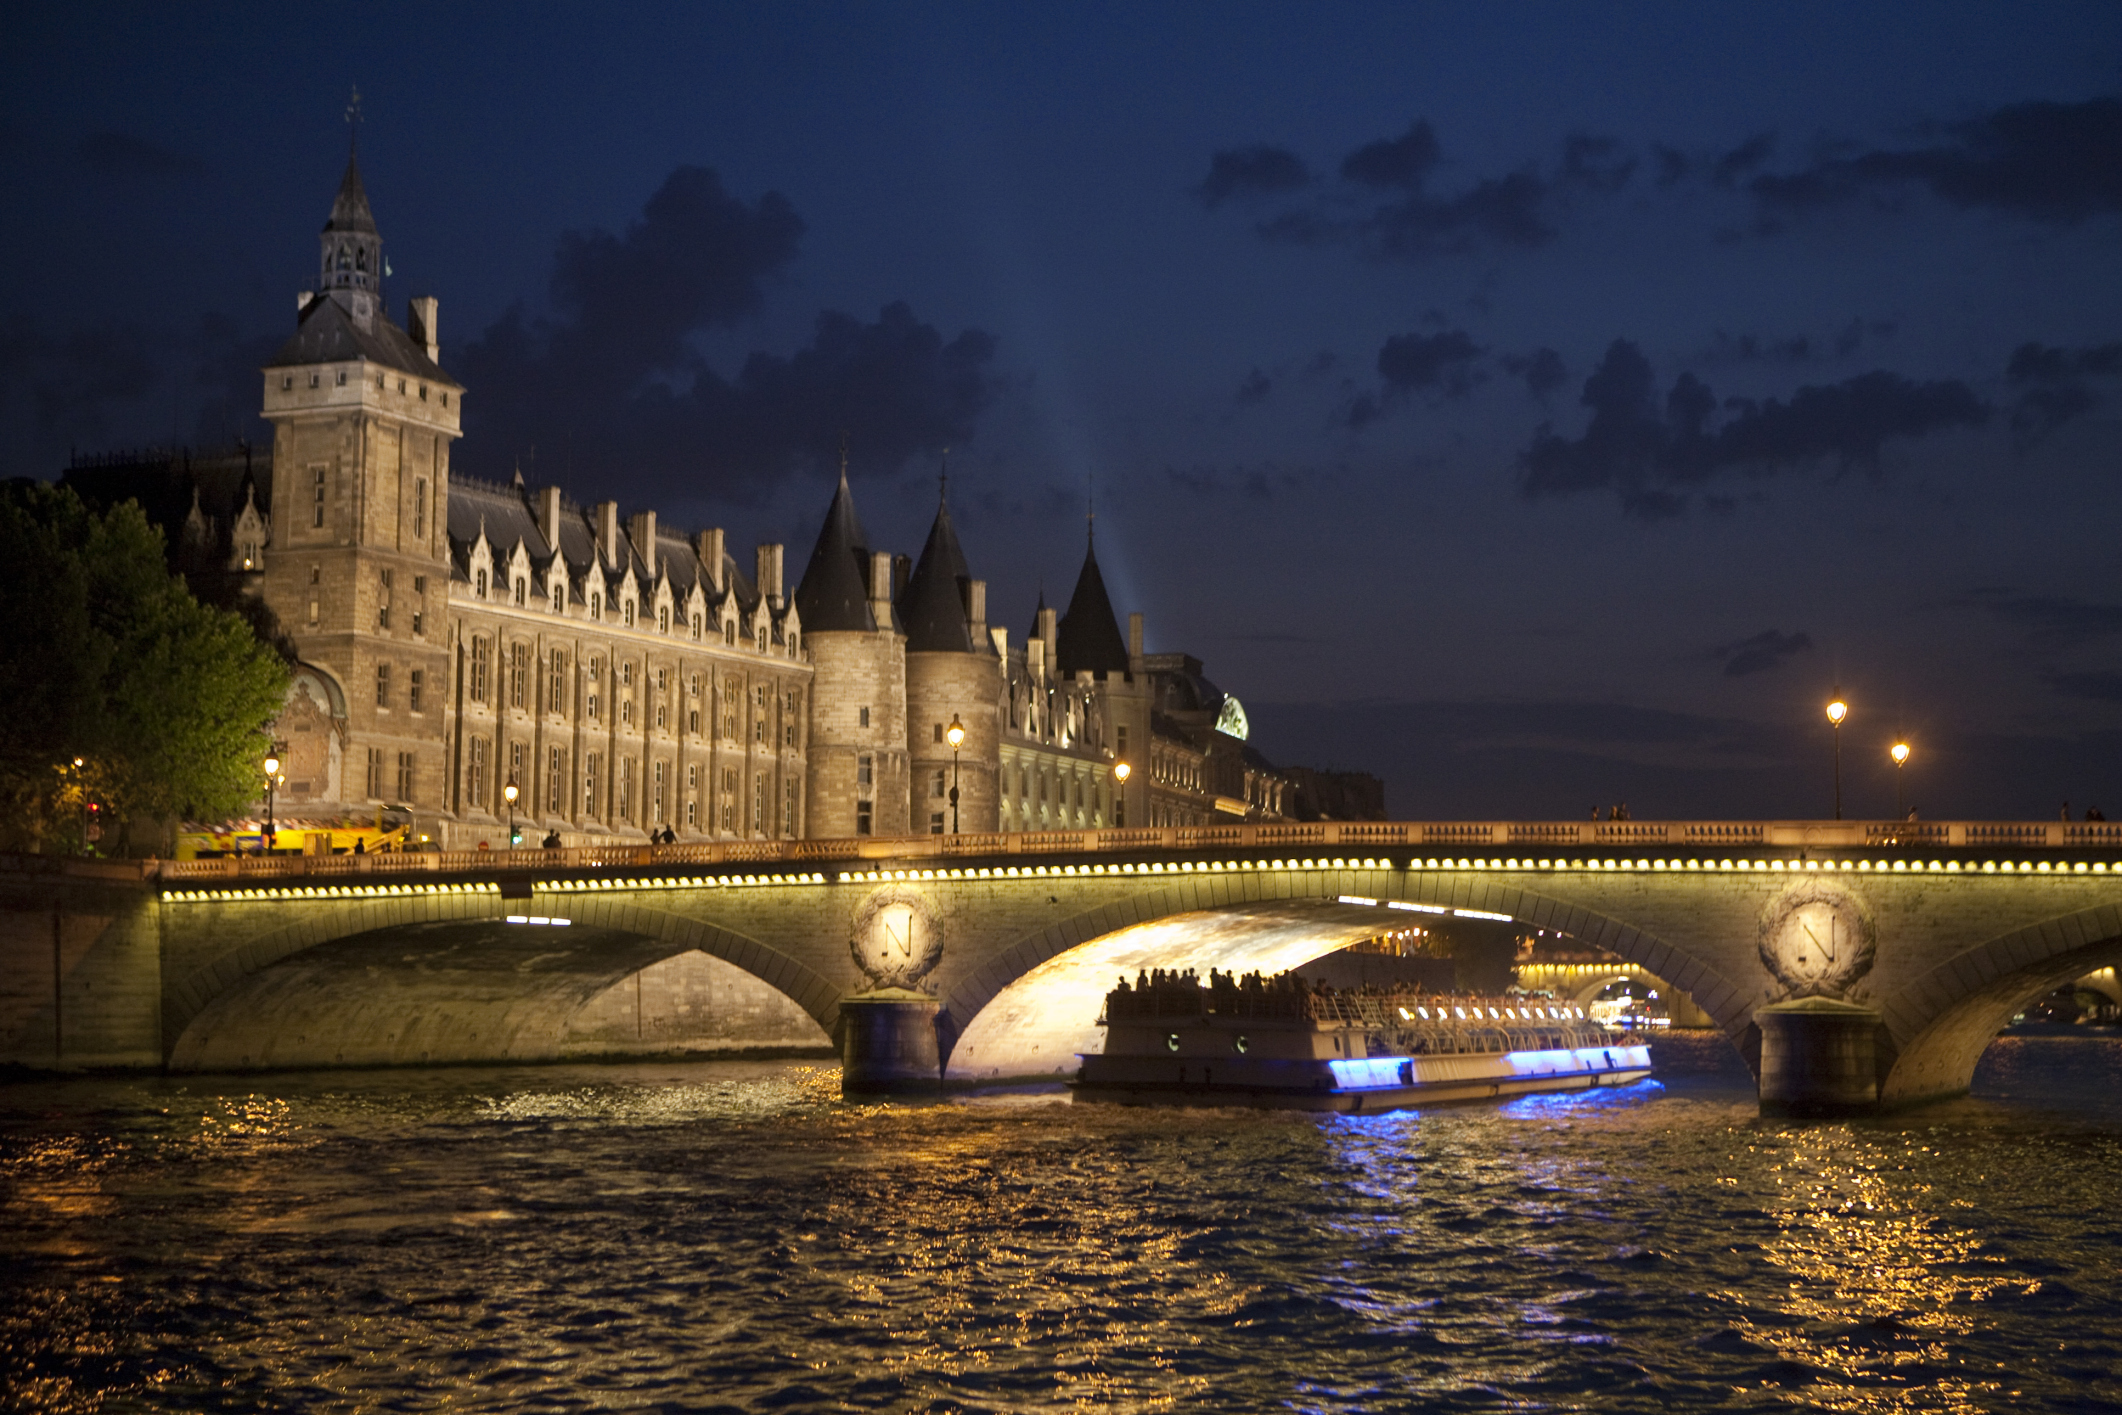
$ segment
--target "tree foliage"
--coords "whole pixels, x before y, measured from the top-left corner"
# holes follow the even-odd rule
[[[257,794],[269,723],[283,704],[289,677],[286,666],[239,615],[199,603],[165,565],[163,540],[132,501],[98,514],[68,488],[15,480],[0,489],[0,705],[12,720],[0,743],[0,846],[29,850],[82,848],[83,807],[92,802],[109,822],[188,815],[209,819],[233,814]]]

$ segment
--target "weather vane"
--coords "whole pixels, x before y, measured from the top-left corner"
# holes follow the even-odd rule
[[[361,98],[357,85],[351,87],[351,97],[345,112],[345,118],[350,130],[350,148],[357,145],[358,127],[362,121]]]
[[[947,501],[948,463],[950,448],[947,446],[942,449],[939,477],[939,501]]]

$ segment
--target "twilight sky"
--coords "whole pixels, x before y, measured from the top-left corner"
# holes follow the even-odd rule
[[[536,480],[809,554],[844,428],[860,511],[882,545],[918,552],[946,445],[959,530],[997,618],[1021,636],[1040,590],[1064,600],[1081,561],[1085,493],[1095,478],[1100,559],[1120,609],[1145,611],[1152,650],[1185,649],[1247,704],[1269,757],[1380,773],[1396,816],[1573,816],[1624,799],[1638,818],[1828,814],[1827,692],[1842,684],[1848,813],[1893,813],[1892,735],[1914,742],[1906,795],[1927,816],[2048,817],[2122,799],[2122,6],[1563,6],[686,6],[582,12],[416,7],[17,7],[0,62],[0,475],[56,476],[71,451],[259,437],[257,366],[289,331],[345,156],[347,88],[362,90],[361,162],[391,264],[386,300],[439,296],[444,364],[469,385],[460,472]]]

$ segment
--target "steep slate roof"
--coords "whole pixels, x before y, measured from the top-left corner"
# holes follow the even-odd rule
[[[907,635],[908,652],[979,652],[983,646],[972,643],[968,619],[969,571],[945,504],[939,501],[939,509],[916,569],[898,600],[898,615]]]
[[[1086,670],[1096,674],[1126,673],[1129,666],[1128,653],[1096,560],[1094,540],[1087,549],[1086,558],[1066,612],[1060,618],[1057,628],[1056,656],[1059,672],[1069,677]]]
[[[867,537],[856,515],[844,467],[840,481],[815,547],[794,597],[806,633],[825,631],[870,631],[877,628],[867,593],[869,551]]]
[[[298,318],[298,330],[276,353],[265,367],[275,368],[366,359],[448,389],[461,390],[461,386],[426,356],[425,348],[379,312],[367,330],[360,329],[346,309],[327,294],[320,294],[305,307]]]
[[[354,154],[350,152],[348,165],[335,198],[331,214],[322,230],[326,232],[351,232],[374,236],[379,235]]]

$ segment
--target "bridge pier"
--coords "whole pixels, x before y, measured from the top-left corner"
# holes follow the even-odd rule
[[[938,1034],[940,1004],[934,996],[908,989],[886,988],[845,997],[840,1004],[843,1096],[871,1096],[930,1094],[942,1088],[942,1060]]]
[[[1764,1116],[1799,1118],[1830,1118],[1869,1114],[1878,1108],[1877,1041],[1883,1017],[1874,1009],[1823,997],[1812,997],[1768,1005],[1754,1013],[1760,1032],[1759,1109]]]

